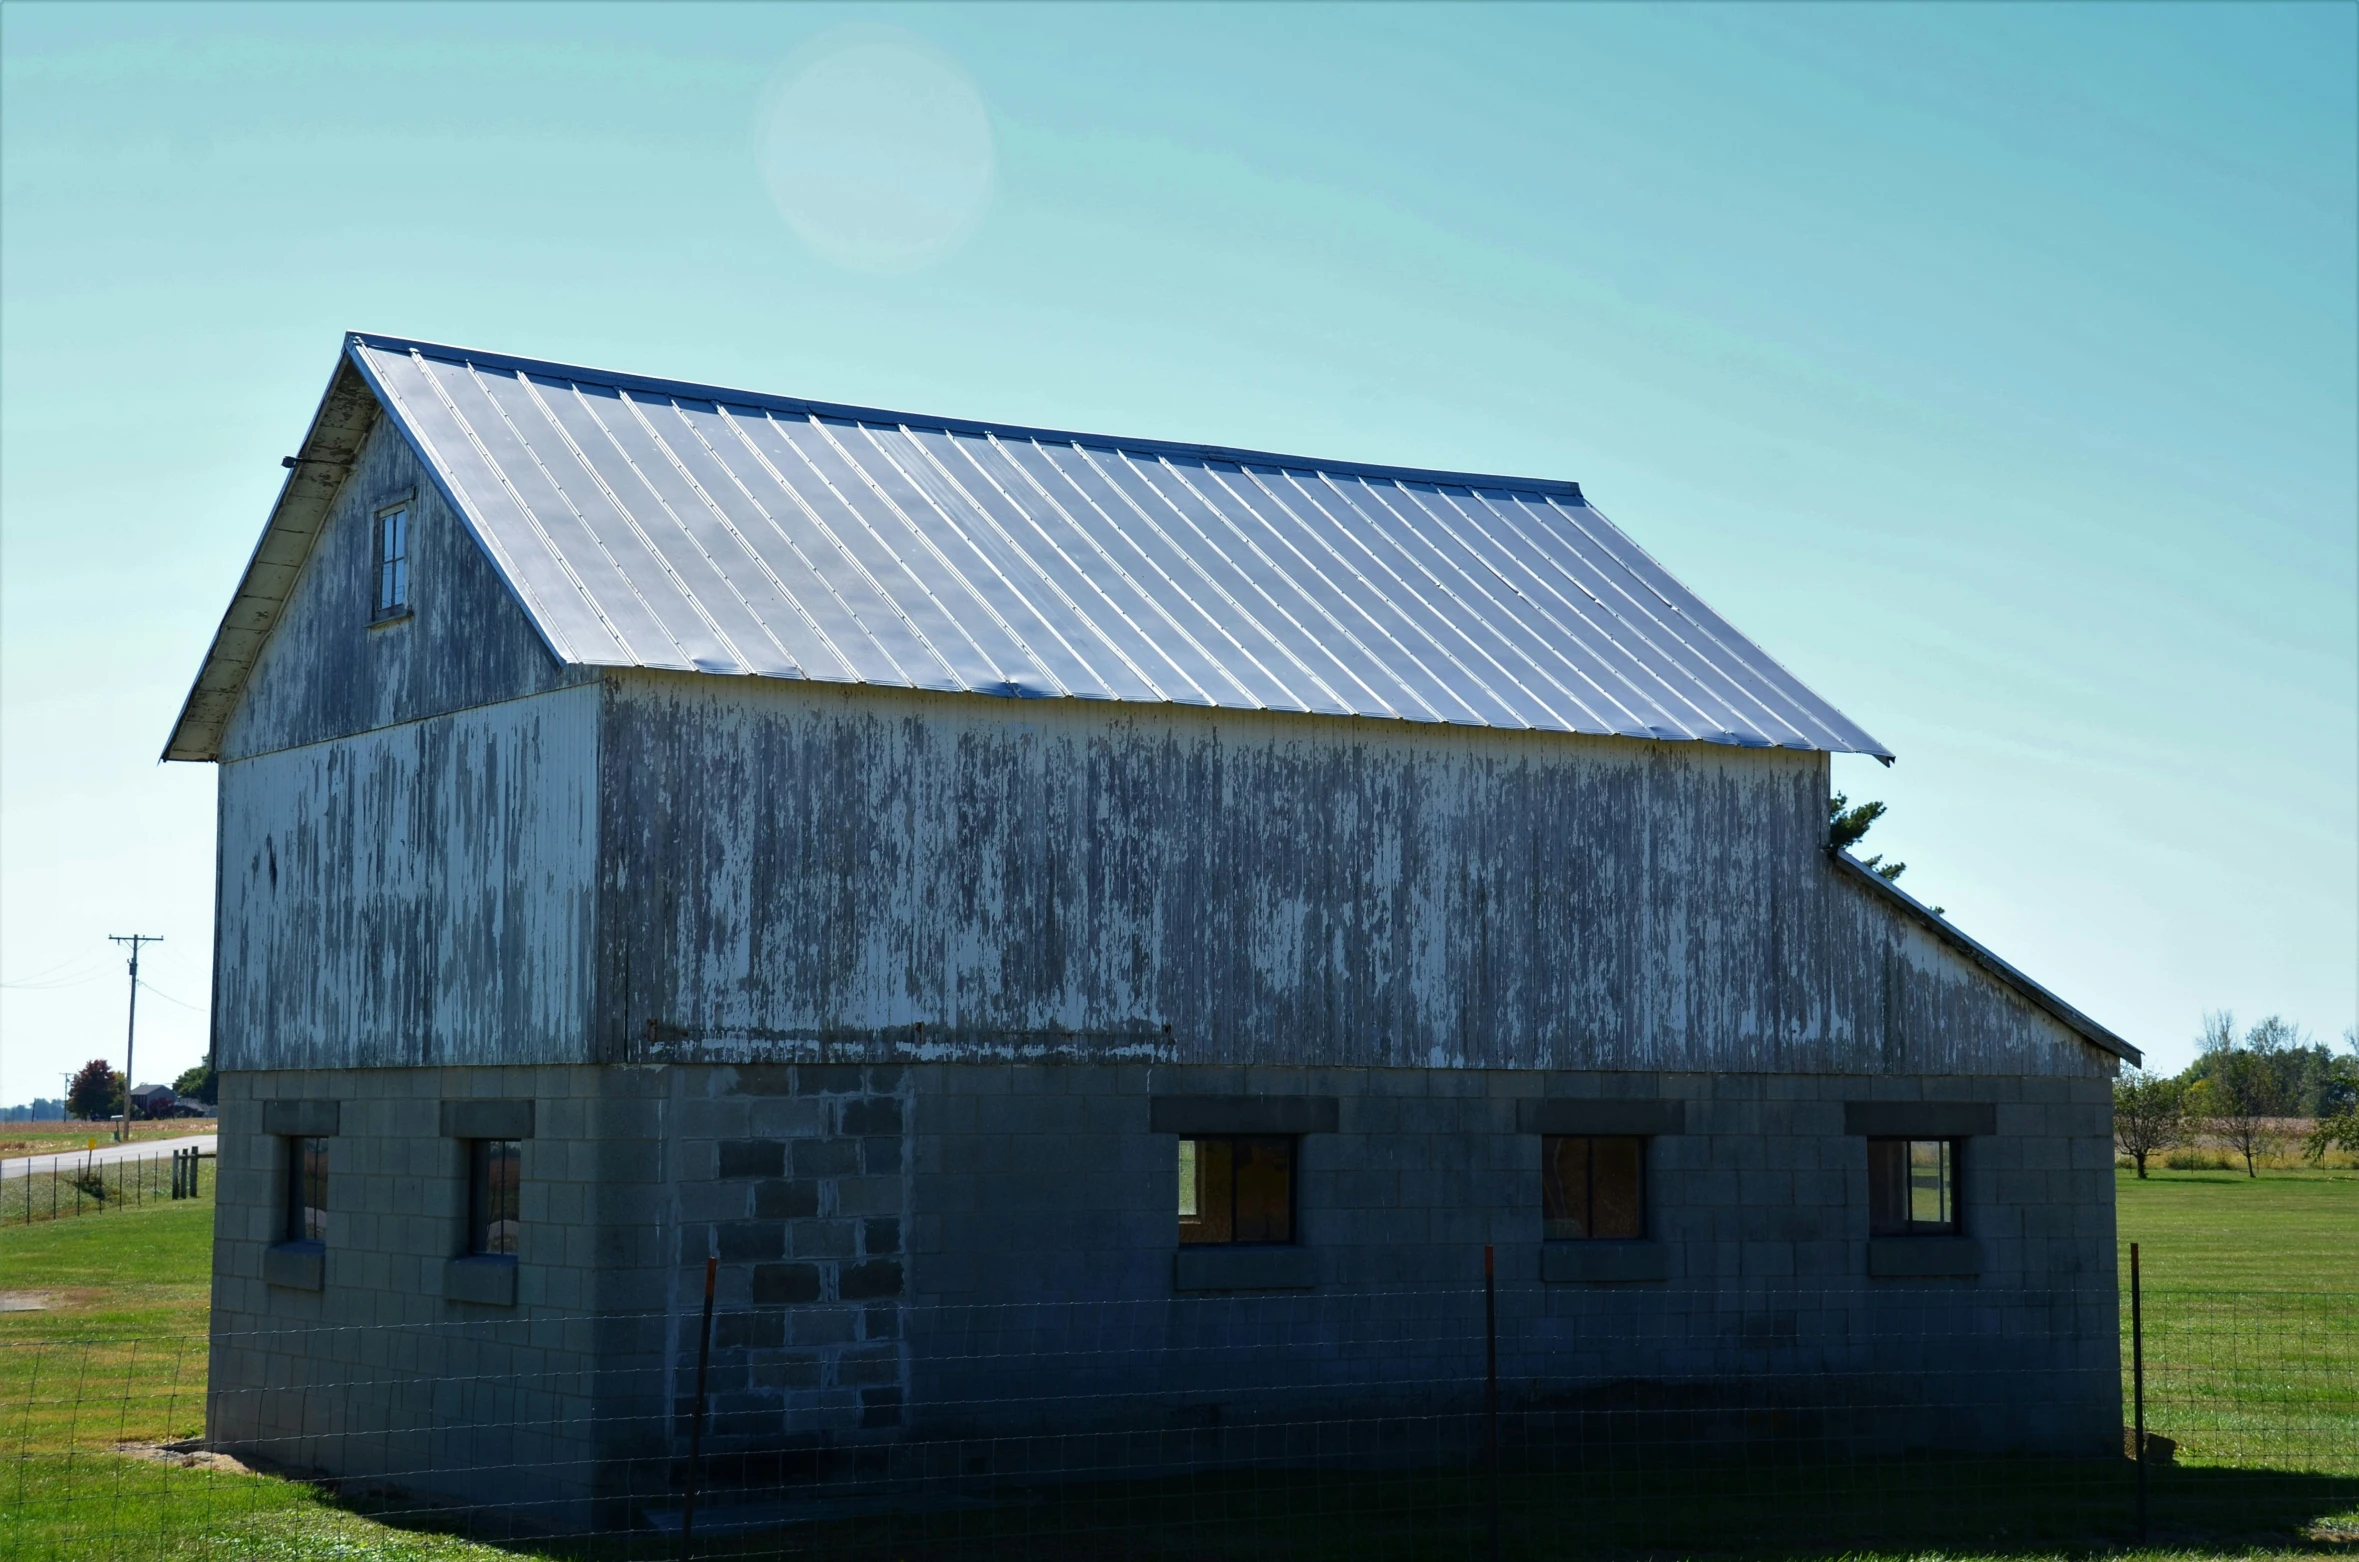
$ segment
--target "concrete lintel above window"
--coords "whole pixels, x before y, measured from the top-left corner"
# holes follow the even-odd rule
[[[295,1137],[332,1136],[338,1134],[339,1104],[336,1100],[292,1100],[274,1099],[264,1101],[262,1131],[269,1135]]]
[[[1994,1135],[1997,1131],[1995,1106],[1989,1103],[1953,1102],[1896,1102],[1852,1101],[1845,1104],[1845,1134],[1856,1136],[1922,1138],[1953,1138]]]
[[[324,1247],[318,1242],[292,1242],[273,1245],[263,1250],[262,1277],[270,1286],[317,1292],[324,1288]]]
[[[1970,1238],[1896,1237],[1873,1239],[1868,1243],[1868,1274],[1875,1278],[1907,1278],[1978,1277],[1982,1269],[1981,1244]]]
[[[1518,1132],[1570,1136],[1654,1136],[1684,1133],[1684,1102],[1677,1100],[1637,1099],[1526,1099],[1517,1101]]]
[[[446,1260],[443,1273],[442,1294],[448,1300],[507,1307],[516,1306],[517,1262],[510,1256],[470,1256]]]
[[[1667,1244],[1653,1241],[1591,1240],[1545,1244],[1542,1251],[1542,1277],[1545,1282],[1594,1284],[1660,1281],[1670,1278],[1670,1253]]]
[[[1275,1135],[1337,1132],[1340,1106],[1334,1096],[1282,1096],[1158,1095],[1150,1098],[1150,1132],[1189,1135]]]
[[[528,1099],[447,1100],[441,1102],[441,1132],[443,1137],[476,1140],[517,1140],[533,1138],[534,1133],[534,1102]]]
[[[1175,1256],[1175,1289],[1181,1291],[1306,1290],[1315,1288],[1317,1281],[1316,1255],[1308,1249],[1292,1246],[1212,1246],[1182,1246]]]

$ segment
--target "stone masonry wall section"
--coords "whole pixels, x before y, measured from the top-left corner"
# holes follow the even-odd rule
[[[676,1069],[678,1262],[674,1296],[673,1405],[681,1430],[692,1410],[704,1267],[717,1258],[717,1323],[708,1371],[708,1445],[720,1449],[812,1448],[900,1427],[908,1388],[906,1235],[910,1214],[908,1136],[914,1107],[909,1070],[891,1066],[805,1064]]]

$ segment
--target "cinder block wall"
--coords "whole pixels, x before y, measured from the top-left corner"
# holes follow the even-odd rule
[[[223,1075],[208,1433],[217,1444],[277,1465],[513,1508],[552,1526],[636,1522],[639,1508],[675,1503],[692,1393],[706,1256],[719,1259],[707,1447],[724,1457],[891,1435],[903,1419],[907,1073],[894,1067],[571,1066],[248,1071]],[[466,1144],[442,1135],[444,1101],[530,1099],[535,1131],[522,1147],[522,1218],[513,1307],[446,1298],[445,1265],[466,1251]],[[284,1235],[285,1144],[264,1122],[269,1101],[333,1101],[327,1236],[316,1289],[269,1282],[268,1256]]]
[[[935,1434],[1080,1424],[1183,1426],[1338,1409],[1363,1384],[1401,1384],[1398,1403],[1432,1402],[1433,1383],[1479,1386],[1481,1249],[1494,1247],[1501,1288],[1502,1375],[1521,1404],[1582,1405],[1615,1383],[1782,1380],[1796,1401],[1930,1397],[1945,1411],[1878,1431],[1884,1446],[2101,1452],[2118,1444],[2119,1404],[2110,1088],[2104,1078],[1815,1076],[1373,1069],[934,1065],[916,1068],[910,1247],[913,1427]],[[1175,1296],[1176,1136],[1147,1131],[1156,1094],[1334,1095],[1339,1130],[1301,1138],[1298,1238],[1312,1256],[1313,1289],[1292,1294]],[[1543,1283],[1540,1134],[1518,1131],[1518,1101],[1536,1097],[1681,1101],[1686,1129],[1649,1142],[1649,1236],[1660,1245],[1664,1279],[1622,1284]],[[1963,1148],[1962,1230],[1981,1252],[1974,1277],[1870,1278],[1865,1138],[1845,1131],[1847,1102],[1987,1103],[1996,1129]]]
[[[662,1365],[664,1294],[646,1279],[660,1264],[661,1071],[529,1067],[283,1071],[222,1075],[219,1189],[215,1239],[208,1433],[220,1445],[292,1471],[326,1473],[464,1501],[498,1501],[551,1526],[580,1523],[598,1489],[601,1466],[634,1440],[661,1447],[661,1429],[614,1416]],[[535,1131],[522,1147],[522,1231],[514,1307],[445,1299],[444,1264],[466,1251],[465,1143],[442,1136],[441,1102],[481,1098],[531,1099]],[[284,1235],[285,1141],[263,1130],[267,1102],[333,1101],[326,1241],[316,1289],[268,1283],[265,1257]]]
[[[2114,1444],[2119,1416],[2109,1090],[2103,1078],[1870,1077],[976,1063],[299,1070],[224,1075],[210,1415],[214,1439],[286,1465],[536,1510],[550,1523],[625,1522],[676,1499],[707,1256],[719,1261],[707,1444],[725,1478],[763,1482],[831,1471],[831,1453],[969,1431],[1195,1428],[1359,1403],[1432,1403],[1436,1384],[1478,1385],[1480,1249],[1494,1246],[1502,1288],[1503,1375],[1520,1405],[1574,1407],[1632,1380],[1860,1385],[1946,1363],[1920,1386],[1950,1414],[1892,1431],[1897,1445],[2096,1452]],[[1176,1137],[1149,1131],[1154,1096],[1333,1095],[1337,1129],[1302,1138],[1298,1236],[1311,1261],[1308,1290],[1176,1295]],[[1652,1141],[1648,1217],[1665,1278],[1612,1285],[1542,1283],[1539,1135],[1519,1131],[1517,1101],[1537,1097],[1681,1101],[1685,1131]],[[1963,1224],[1982,1254],[1975,1278],[1870,1279],[1864,1140],[1844,1130],[1847,1101],[1986,1102],[1997,1130],[1967,1143]],[[464,1147],[440,1136],[442,1100],[533,1100],[514,1308],[445,1299],[442,1266],[464,1248]],[[325,1261],[318,1291],[267,1284],[263,1257],[279,1234],[283,1161],[262,1117],[269,1099],[337,1101]]]

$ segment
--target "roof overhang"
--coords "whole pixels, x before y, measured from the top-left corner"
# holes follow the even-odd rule
[[[161,757],[167,761],[217,761],[224,733],[264,644],[274,629],[323,526],[331,504],[382,410],[377,399],[348,354],[342,355],[180,713]]]
[[[2096,1048],[2134,1066],[2142,1064],[2142,1052],[2066,1002],[1950,923],[1947,919],[1847,853],[1830,847],[1826,852],[1838,875],[1880,897],[1886,904],[1929,930],[1935,937]]]

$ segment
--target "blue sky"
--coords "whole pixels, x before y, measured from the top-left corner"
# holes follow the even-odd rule
[[[2066,997],[2176,1067],[2207,1008],[2280,1013],[2330,1038],[2359,1010],[2359,8],[2343,5],[995,9],[13,5],[0,15],[0,1102],[56,1091],[58,1071],[121,1048],[123,976],[105,934],[153,931],[139,1074],[168,1077],[202,1051],[209,962],[213,774],[154,759],[348,327],[842,401],[1443,467],[1569,477],[1676,573],[1902,757],[1894,770],[1839,759],[1837,784],[1893,806],[1872,843],[1912,863],[1904,883]],[[846,229],[937,207],[944,220],[896,251]]]

